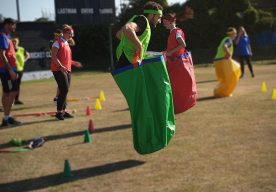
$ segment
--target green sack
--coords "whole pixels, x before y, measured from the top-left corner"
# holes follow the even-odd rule
[[[113,77],[126,99],[130,110],[131,116],[133,139],[134,149],[140,154],[145,154],[152,153],[161,149],[168,145],[169,142],[175,133],[175,122],[171,88],[169,77],[166,68],[163,56],[158,56],[144,59],[142,64],[135,68],[131,65],[115,70],[112,73]]]

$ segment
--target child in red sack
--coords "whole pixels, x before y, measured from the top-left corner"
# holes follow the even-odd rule
[[[164,53],[166,58],[167,68],[170,79],[172,90],[175,114],[181,113],[193,107],[196,103],[197,94],[193,63],[192,60],[191,53],[186,50],[185,36],[183,31],[179,28],[176,27],[176,18],[174,14],[168,14],[163,17],[163,24],[166,29],[170,30],[170,34],[168,38],[167,45],[167,49]]]

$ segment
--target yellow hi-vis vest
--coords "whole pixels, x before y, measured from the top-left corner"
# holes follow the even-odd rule
[[[127,38],[124,33],[122,33],[120,42],[116,50],[116,56],[118,61],[123,52],[124,53],[129,62],[133,64],[133,60],[135,47],[133,43],[127,39]],[[151,35],[151,31],[149,23],[146,17],[142,15],[141,16],[145,17],[146,21],[147,21],[147,25],[142,35],[138,36],[138,38],[142,44],[143,49],[142,58],[139,59],[143,59],[147,50]],[[137,16],[138,15],[134,15],[128,22],[128,23],[132,22]]]
[[[23,71],[25,62],[24,63],[25,57],[25,49],[22,47],[18,47],[17,51],[16,52],[16,57],[17,71]]]
[[[220,44],[217,49],[217,53],[215,57],[215,60],[222,59],[225,57],[224,45],[226,41],[230,39],[232,41],[230,38],[231,37],[226,36],[228,37],[223,38],[221,42],[220,43]],[[230,48],[229,46],[229,49],[232,56],[233,53],[233,43]]]

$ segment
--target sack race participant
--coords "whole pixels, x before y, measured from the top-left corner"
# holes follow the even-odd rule
[[[176,24],[176,19],[173,14],[169,14],[163,17],[163,24],[165,28],[170,30],[170,34],[167,43],[167,49],[165,52],[166,56],[167,68],[170,79],[172,89],[174,106],[174,110],[175,114],[181,113],[193,107],[196,103],[197,94],[196,83],[193,64],[192,60],[191,53],[186,51],[186,45],[185,40],[184,33],[181,29],[176,27],[175,22]]]
[[[214,96],[217,97],[227,97],[232,96],[232,94],[237,84],[238,84],[241,72],[239,63],[238,63],[232,59],[233,51],[233,41],[235,38],[237,33],[235,28],[229,27],[227,33],[227,37],[224,38],[221,42],[217,50],[217,54],[216,54],[214,62],[216,73],[217,78],[219,82],[219,83],[214,90]]]
[[[145,58],[145,54],[147,49],[151,34],[150,25],[156,26],[156,24],[160,23],[163,8],[157,3],[151,1],[145,4],[143,15],[136,16],[132,17],[128,23],[116,34],[117,38],[120,39],[120,43],[117,48],[116,53],[117,59],[116,68],[112,73],[114,79],[124,95],[127,101],[130,110],[132,126],[133,140],[133,144],[136,151],[140,154],[147,154],[152,153],[161,149],[168,145],[175,132],[175,127],[173,107],[171,88],[169,79],[164,60],[162,56],[149,58]]]
[[[134,149],[141,154],[148,154],[159,150],[168,145],[175,132],[175,127],[173,107],[172,96],[169,78],[166,69],[165,63],[163,57],[161,56],[144,59],[142,64],[138,67],[128,66],[113,71],[113,76],[116,82],[126,99],[130,110],[132,126]]]

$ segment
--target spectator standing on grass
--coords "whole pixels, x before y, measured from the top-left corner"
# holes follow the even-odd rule
[[[13,44],[11,40],[11,33],[15,32],[16,28],[16,22],[14,19],[10,18],[6,18],[3,23],[3,29],[0,33],[0,76],[3,90],[2,93],[2,103],[4,112],[4,116],[2,122],[1,127],[6,127],[10,125],[19,125],[20,123],[21,122],[17,121],[12,117],[10,115],[11,110],[14,99],[18,91],[17,73],[16,56]]]
[[[57,112],[55,116],[57,120],[63,120],[66,118],[73,118],[73,116],[67,112],[66,111],[66,104],[67,106],[66,100],[70,85],[71,79],[71,69],[72,63],[75,61],[72,61],[72,54],[70,46],[68,42],[69,41],[71,40],[74,35],[74,32],[72,27],[71,26],[67,26],[63,28],[62,32],[62,36],[56,39],[52,46],[51,55],[51,69],[52,71],[58,86],[59,92],[59,94],[57,100]]]
[[[19,100],[20,90],[21,81],[23,76],[24,67],[25,63],[30,57],[30,55],[23,47],[19,46],[19,38],[13,38],[12,41],[15,49],[16,55],[17,72],[18,76],[17,82],[18,84],[18,92],[15,98],[14,104],[16,105],[20,105],[24,104],[23,102]]]
[[[244,27],[240,27],[239,30],[237,37],[234,42],[237,46],[236,47],[236,54],[238,57],[240,62],[241,68],[241,74],[240,78],[243,78],[244,74],[244,62],[246,61],[247,64],[251,74],[251,77],[255,77],[251,61],[252,53],[249,36],[248,36]]]
[[[54,39],[49,42],[50,47],[51,49],[54,42],[55,41],[59,38],[63,36],[62,29],[57,29],[54,33]],[[77,61],[73,61],[72,59],[72,66],[74,66],[78,68],[81,68],[82,66],[83,65],[79,62]],[[68,43],[70,47],[71,47],[75,46],[75,42],[73,38],[72,38],[68,40]],[[55,103],[57,100],[60,92],[58,86],[57,88],[56,95],[53,100]],[[67,27],[71,27],[69,25],[65,24],[62,27],[63,29]]]

